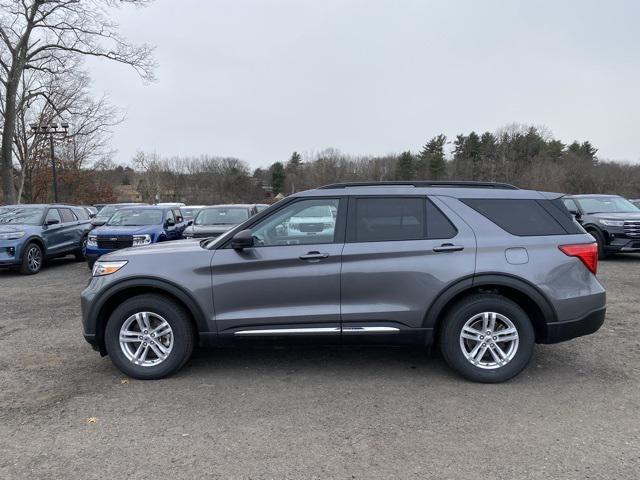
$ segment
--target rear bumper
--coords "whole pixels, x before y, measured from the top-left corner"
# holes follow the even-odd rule
[[[557,343],[596,332],[604,323],[606,312],[604,307],[593,311],[580,318],[567,321],[547,323],[547,334],[545,339],[541,342],[546,344]]]

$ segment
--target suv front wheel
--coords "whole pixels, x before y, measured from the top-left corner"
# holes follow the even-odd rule
[[[181,368],[191,356],[195,342],[195,331],[189,315],[180,305],[162,295],[145,294],[128,299],[116,308],[109,318],[105,333],[105,342],[107,351],[115,365],[128,376],[140,379],[159,379],[172,374]]]
[[[440,341],[443,356],[448,364],[460,374],[470,380],[479,382],[494,383],[505,381],[520,373],[528,364],[532,355],[535,341],[534,331],[529,317],[521,307],[507,298],[493,294],[478,294],[463,299],[450,310],[442,329]]]

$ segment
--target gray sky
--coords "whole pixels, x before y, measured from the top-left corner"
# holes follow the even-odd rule
[[[272,0],[158,0],[147,9],[123,9],[118,17],[125,35],[133,41],[156,44],[157,82],[146,86],[127,68],[93,60],[89,64],[96,92],[108,92],[113,103],[125,109],[128,120],[113,131],[118,163],[126,163],[140,149],[166,155],[192,155],[207,154],[239,157],[254,167],[286,160],[294,150],[311,153],[331,146],[349,154],[381,154],[419,149],[427,138],[442,132],[452,139],[457,133],[491,130],[512,122],[545,125],[562,141],[589,140],[599,148],[599,157],[640,162],[640,144],[637,131],[640,102],[640,28],[640,1],[580,1]]]

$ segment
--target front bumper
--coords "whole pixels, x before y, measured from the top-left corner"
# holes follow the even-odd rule
[[[640,252],[640,237],[633,237],[626,234],[622,229],[614,231],[610,229],[602,233],[606,234],[606,241],[605,250],[609,252]]]
[[[545,339],[541,342],[546,344],[557,343],[572,339],[577,337],[591,334],[597,331],[604,323],[606,312],[606,307],[604,307],[593,311],[580,318],[567,321],[553,322],[547,324],[547,334]]]
[[[22,239],[10,240],[0,240],[0,268],[5,267],[10,267],[20,265],[22,260],[22,252],[25,243],[23,237]]]

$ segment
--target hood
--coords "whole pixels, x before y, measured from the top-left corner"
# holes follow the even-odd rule
[[[161,225],[133,226],[106,226],[106,225],[94,229],[92,233],[101,236],[105,236],[132,235],[153,234],[161,229]]]
[[[200,252],[204,250],[200,245],[201,239],[195,239],[191,240],[181,240],[156,243],[145,246],[139,246],[118,250],[102,256],[101,259],[116,260],[125,260],[129,258],[147,255],[162,254],[173,254],[178,255],[191,252]]]
[[[185,233],[202,234],[216,234],[223,233],[235,227],[237,225],[228,225],[193,225],[186,228]]]
[[[22,224],[0,224],[0,233],[10,233],[20,231],[25,231],[30,232],[37,229],[41,229],[43,227],[38,226]]]
[[[601,213],[587,214],[587,216],[592,217],[599,219],[624,220],[631,220],[636,221],[640,220],[640,211],[638,212],[623,212],[605,213]]]

